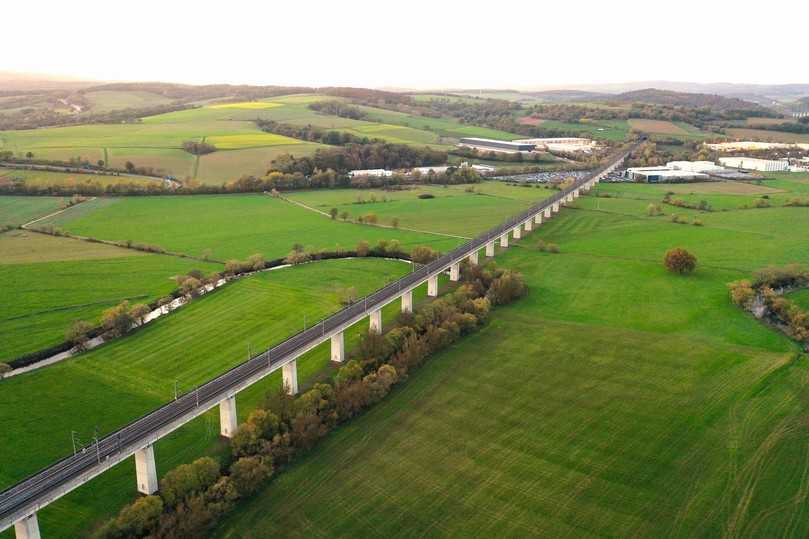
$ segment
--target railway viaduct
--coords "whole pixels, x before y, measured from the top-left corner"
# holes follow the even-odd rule
[[[438,276],[448,271],[451,282],[460,280],[460,262],[479,263],[481,251],[487,257],[494,257],[496,243],[502,248],[508,248],[510,238],[518,239],[549,219],[565,205],[572,202],[620,165],[630,153],[631,149],[612,157],[609,164],[498,226],[473,239],[430,263],[367,296],[270,349],[254,357],[103,438],[97,440],[93,445],[57,462],[0,493],[0,532],[14,525],[17,539],[38,539],[40,535],[37,511],[124,460],[135,456],[137,490],[144,494],[154,494],[158,488],[154,449],[155,442],[214,407],[219,407],[221,436],[232,437],[237,429],[236,396],[242,390],[280,369],[286,389],[291,394],[298,393],[297,358],[328,340],[331,344],[331,359],[337,363],[345,360],[344,331],[367,317],[371,331],[382,332],[382,308],[395,301],[400,301],[402,311],[413,311],[413,290],[426,282],[429,296],[438,296]]]

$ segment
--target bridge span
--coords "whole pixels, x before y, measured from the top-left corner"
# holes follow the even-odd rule
[[[218,405],[220,412],[220,434],[231,438],[237,430],[236,394],[277,370],[281,369],[286,390],[294,395],[298,390],[296,359],[327,340],[331,341],[331,359],[341,363],[344,359],[344,330],[368,317],[371,331],[382,331],[381,308],[401,298],[402,311],[411,311],[413,307],[413,290],[427,281],[429,297],[438,295],[438,276],[448,270],[452,282],[460,279],[460,263],[465,260],[477,265],[482,250],[486,257],[494,257],[496,243],[507,248],[510,236],[517,239],[552,216],[564,205],[572,202],[620,165],[630,153],[631,149],[612,157],[607,165],[488,231],[456,248],[430,263],[374,292],[314,325],[97,441],[93,445],[55,463],[0,493],[0,532],[14,525],[17,539],[36,539],[40,538],[37,511],[129,457],[135,456],[137,491],[146,494],[156,493],[158,486],[153,443]]]

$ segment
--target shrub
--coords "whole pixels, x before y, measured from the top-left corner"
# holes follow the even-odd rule
[[[686,250],[681,248],[675,248],[668,251],[667,252],[664,259],[664,266],[671,272],[679,274],[687,274],[693,272],[696,267],[697,261],[696,257]]]
[[[230,469],[230,477],[238,495],[243,497],[254,493],[271,474],[272,470],[263,460],[256,457],[242,457],[233,464]]]
[[[370,249],[368,242],[363,240],[358,243],[356,249],[357,256],[364,257],[368,256]]]
[[[492,305],[503,305],[523,296],[527,293],[527,288],[521,274],[508,270],[493,281],[486,297],[490,301]]]
[[[662,210],[660,205],[658,204],[650,203],[647,207],[647,215],[652,216],[658,216],[663,214]]]
[[[757,199],[754,204],[755,209],[756,208],[769,208],[770,204],[768,200],[764,199]]]
[[[167,473],[160,481],[160,492],[165,503],[170,507],[175,506],[192,495],[202,492],[217,481],[220,476],[220,467],[217,461],[209,457],[202,457],[189,464],[180,465]]]
[[[411,261],[421,264],[427,264],[438,258],[439,255],[437,251],[427,246],[417,246],[412,249],[411,254]]]
[[[782,267],[772,266],[754,272],[754,287],[758,288],[764,286],[775,288],[802,286],[809,284],[809,272],[801,266],[797,264],[791,264]]]
[[[345,306],[350,305],[356,302],[358,295],[356,287],[347,287],[345,288],[338,289],[337,294],[338,300],[341,305]]]
[[[93,327],[89,322],[78,320],[72,323],[65,333],[65,339],[80,352],[86,350],[89,339],[89,334]]]
[[[560,252],[559,248],[557,244],[551,242],[547,242],[541,239],[537,243],[537,249],[542,252],[554,253],[558,253]]]
[[[332,208],[329,213],[332,220],[335,220],[338,214],[339,210],[336,208]]]
[[[703,226],[703,222],[699,219],[695,217],[694,216],[692,223],[695,226]]]
[[[108,522],[97,532],[96,537],[107,539],[133,537],[141,537],[149,535],[156,527],[164,509],[163,500],[158,496],[150,495],[136,499],[133,503],[126,506],[119,512],[118,516]]]
[[[295,265],[307,262],[311,260],[311,256],[309,254],[302,252],[293,250],[285,257],[284,262],[287,264]]]
[[[729,292],[733,303],[744,308],[749,308],[751,305],[755,297],[755,292],[750,281],[748,280],[739,280],[728,284]]]
[[[115,336],[120,336],[126,334],[131,328],[134,322],[129,309],[129,302],[125,300],[118,305],[110,308],[103,311],[101,320],[103,328]]]
[[[419,194],[418,197],[420,199],[432,199],[436,197],[433,194],[429,193],[421,193],[423,194]]]
[[[0,376],[4,375],[12,370],[12,368],[9,364],[1,362],[0,363]]]

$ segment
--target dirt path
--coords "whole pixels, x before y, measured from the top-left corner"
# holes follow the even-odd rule
[[[29,226],[35,223],[51,217],[62,213],[85,202],[96,200],[97,197],[93,197],[78,203],[72,205],[65,208],[49,214],[38,218],[28,222],[21,225],[20,228],[25,229]]]
[[[390,229],[402,230],[445,237],[467,240],[473,239],[470,237],[456,235],[445,233],[417,229],[404,227],[394,227],[390,225],[366,223],[362,223],[368,226]],[[318,209],[305,204],[301,202],[292,200],[280,195],[279,198],[287,202],[331,219],[331,215]]]

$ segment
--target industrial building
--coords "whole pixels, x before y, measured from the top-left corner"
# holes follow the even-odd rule
[[[734,141],[736,142],[708,143],[703,144],[710,149],[721,152],[726,151],[756,151],[776,149],[790,149],[795,148],[803,150],[809,150],[809,144],[805,143],[786,143],[766,142],[744,141]]]
[[[726,167],[767,172],[789,171],[789,164],[787,160],[772,160],[748,157],[724,157],[719,159],[719,162]]]
[[[536,148],[534,144],[516,141],[512,142],[491,139],[475,138],[461,138],[458,146],[474,148],[478,150],[500,152],[511,153],[530,152]]]
[[[673,161],[667,163],[665,167],[674,170],[693,172],[709,174],[723,172],[727,169],[709,161]]]
[[[389,177],[393,175],[393,171],[388,170],[384,169],[363,169],[361,170],[353,170],[348,172],[349,177]]]
[[[591,139],[575,137],[558,137],[554,138],[538,138],[515,140],[514,143],[534,144],[536,150],[545,150],[551,152],[581,152],[590,153],[597,144]]]
[[[679,182],[701,180],[709,180],[708,174],[683,170],[677,170],[664,166],[651,166],[649,167],[631,167],[626,170],[626,176],[632,180],[650,183],[669,182]]]

